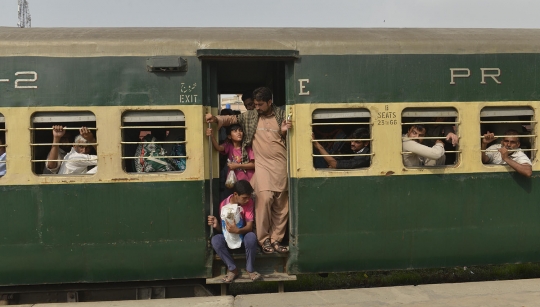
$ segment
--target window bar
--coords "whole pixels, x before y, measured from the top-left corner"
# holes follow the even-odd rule
[[[371,153],[367,154],[334,154],[324,155],[312,154],[313,157],[322,157],[326,156],[339,157],[356,156],[373,156],[376,154],[374,153]]]
[[[30,144],[30,146],[44,146],[61,145],[71,145],[73,146],[78,145],[87,146],[85,145],[92,146],[96,145],[97,147],[98,143],[32,143],[34,144]]]
[[[417,139],[433,139],[437,140],[438,139],[443,140],[441,139],[445,139],[448,137],[413,137],[415,138],[411,137],[402,137],[402,139],[408,139],[412,140]],[[460,138],[460,136],[457,137]]]
[[[423,124],[435,124],[442,125],[449,124],[453,124],[457,125],[461,123],[459,122],[408,122],[404,123],[401,123],[401,125],[406,125]]]
[[[0,132],[7,132],[7,129],[0,129]]]
[[[53,130],[53,128],[36,128],[32,127],[28,129],[31,130]],[[68,127],[64,127],[63,130],[78,130],[81,128],[74,128]],[[97,128],[93,127],[86,127],[87,129],[92,130],[98,130]]]
[[[486,123],[537,123],[537,121],[480,121],[481,124]]]
[[[508,150],[508,152],[512,152],[527,151],[537,151],[536,147],[535,149],[514,149]],[[479,150],[482,152],[499,152],[499,150]]]
[[[536,137],[536,135],[497,135],[493,137],[499,138],[510,137]],[[483,137],[485,136],[480,136],[481,139],[485,138]]]
[[[120,129],[149,129],[166,128],[180,128],[187,129],[187,126],[121,126]]]
[[[460,153],[463,151],[459,151],[460,150],[456,151],[446,151],[443,153]],[[402,156],[404,154],[410,154],[413,152],[401,152]]]
[[[122,144],[185,144],[188,142],[186,141],[159,141],[155,142],[119,142]]]
[[[64,160],[66,159],[60,160],[61,159],[55,160],[51,159],[39,160],[29,160],[32,162],[49,162],[47,161],[56,162],[73,161],[95,161],[99,159],[97,158],[94,158],[90,159],[74,159]]]
[[[371,125],[371,123],[369,122],[361,123],[355,122],[353,123],[311,123],[311,126],[315,126],[332,125]]]
[[[317,140],[312,140],[312,142],[324,142],[341,141],[371,141],[374,139],[315,139]]]
[[[168,158],[188,158],[188,156],[159,156],[141,157],[124,157],[123,155],[122,159],[151,159]]]

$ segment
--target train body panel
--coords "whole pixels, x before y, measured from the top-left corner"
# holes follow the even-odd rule
[[[2,214],[4,221],[1,226],[2,236],[0,246],[3,261],[1,285],[84,282],[107,282],[133,280],[158,280],[174,278],[206,278],[207,237],[205,224],[199,222],[205,218],[204,180],[181,182],[127,183],[101,184],[97,183],[83,184],[4,186],[0,188],[2,196]]]
[[[263,85],[272,87],[275,104],[284,107],[294,122],[288,137],[290,192],[290,252],[286,268],[289,273],[304,273],[419,268],[540,261],[537,196],[537,113],[540,106],[536,83],[540,51],[540,30],[434,29],[0,29],[0,130],[5,133],[8,157],[6,175],[0,178],[0,211],[7,221],[1,225],[0,252],[5,256],[0,268],[5,273],[0,279],[0,285],[204,278],[209,276],[212,251],[208,245],[209,230],[205,220],[212,208],[217,216],[219,181],[218,153],[210,154],[203,115],[209,111],[217,115],[219,94],[234,94]],[[54,176],[41,174],[47,141],[53,120],[38,122],[34,117],[68,112],[93,118],[97,136],[98,173],[91,176]],[[126,130],[137,126],[137,120],[144,123],[139,130],[184,128],[186,169],[181,171],[140,174],[126,167],[135,156],[126,153],[127,145],[137,145],[125,140]],[[453,152],[456,161],[440,167],[406,167],[403,163],[402,134],[420,117],[429,122],[428,115],[434,118],[443,114],[460,139]],[[320,126],[343,125],[348,135],[356,126],[370,128],[370,167],[342,170],[316,167],[311,134]],[[509,127],[521,129],[529,141],[524,146],[532,160],[533,178],[522,177],[507,166],[484,165],[481,160],[481,135],[498,122],[497,133]],[[171,65],[153,69],[152,65],[165,62]]]

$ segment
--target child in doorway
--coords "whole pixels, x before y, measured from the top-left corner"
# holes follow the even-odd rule
[[[238,181],[243,180],[250,181],[255,171],[254,154],[252,149],[248,146],[245,147],[249,161],[242,161],[242,141],[244,136],[242,126],[235,124],[229,127],[227,135],[227,139],[223,144],[219,145],[213,136],[211,138],[214,148],[222,154],[228,156],[227,170],[225,173],[225,177],[231,169],[234,172]],[[222,199],[232,194],[232,189],[226,189],[224,194],[222,194]],[[212,128],[207,128],[206,136],[212,136]]]
[[[254,217],[254,206],[251,196],[253,189],[249,182],[245,180],[240,180],[233,186],[233,194],[222,201],[220,205],[220,211],[226,204],[237,204],[243,208],[240,214],[244,222],[244,227],[238,229],[237,225],[225,221],[226,225],[226,229],[229,233],[234,234],[244,235],[242,245],[244,246],[246,255],[246,268],[252,281],[259,280],[262,276],[254,270],[254,263],[258,244],[256,236],[253,231]],[[212,237],[211,243],[213,248],[227,266],[229,270],[223,279],[223,282],[229,283],[239,276],[239,271],[234,262],[227,247],[227,243],[223,234],[217,234]],[[220,220],[213,216],[208,216],[208,224],[219,232],[222,231]]]

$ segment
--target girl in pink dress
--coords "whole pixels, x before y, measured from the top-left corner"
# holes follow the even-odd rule
[[[238,181],[245,180],[250,181],[255,171],[254,154],[252,149],[247,145],[246,149],[249,161],[242,161],[242,141],[244,133],[242,128],[239,124],[234,124],[229,127],[227,139],[223,144],[219,145],[214,137],[211,138],[214,148],[222,154],[228,156],[228,161],[227,165],[229,170],[233,170]],[[208,128],[206,135],[208,136],[212,136],[212,128]]]

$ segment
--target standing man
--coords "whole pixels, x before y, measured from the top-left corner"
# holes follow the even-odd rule
[[[255,155],[255,173],[251,182],[257,196],[257,200],[255,208],[255,217],[257,238],[262,247],[263,252],[268,254],[273,252],[288,253],[288,247],[280,244],[285,234],[288,217],[288,196],[286,135],[292,124],[285,117],[285,111],[273,105],[271,89],[264,87],[259,87],[253,93],[255,110],[250,110],[237,116],[214,116],[206,113],[206,122],[211,123],[218,123],[218,127],[239,123],[243,127],[244,135],[242,146],[243,161],[249,161],[245,147],[251,146]]]
[[[256,109],[255,108],[255,106],[253,100],[252,92],[249,91],[242,94],[242,100],[247,111]]]

